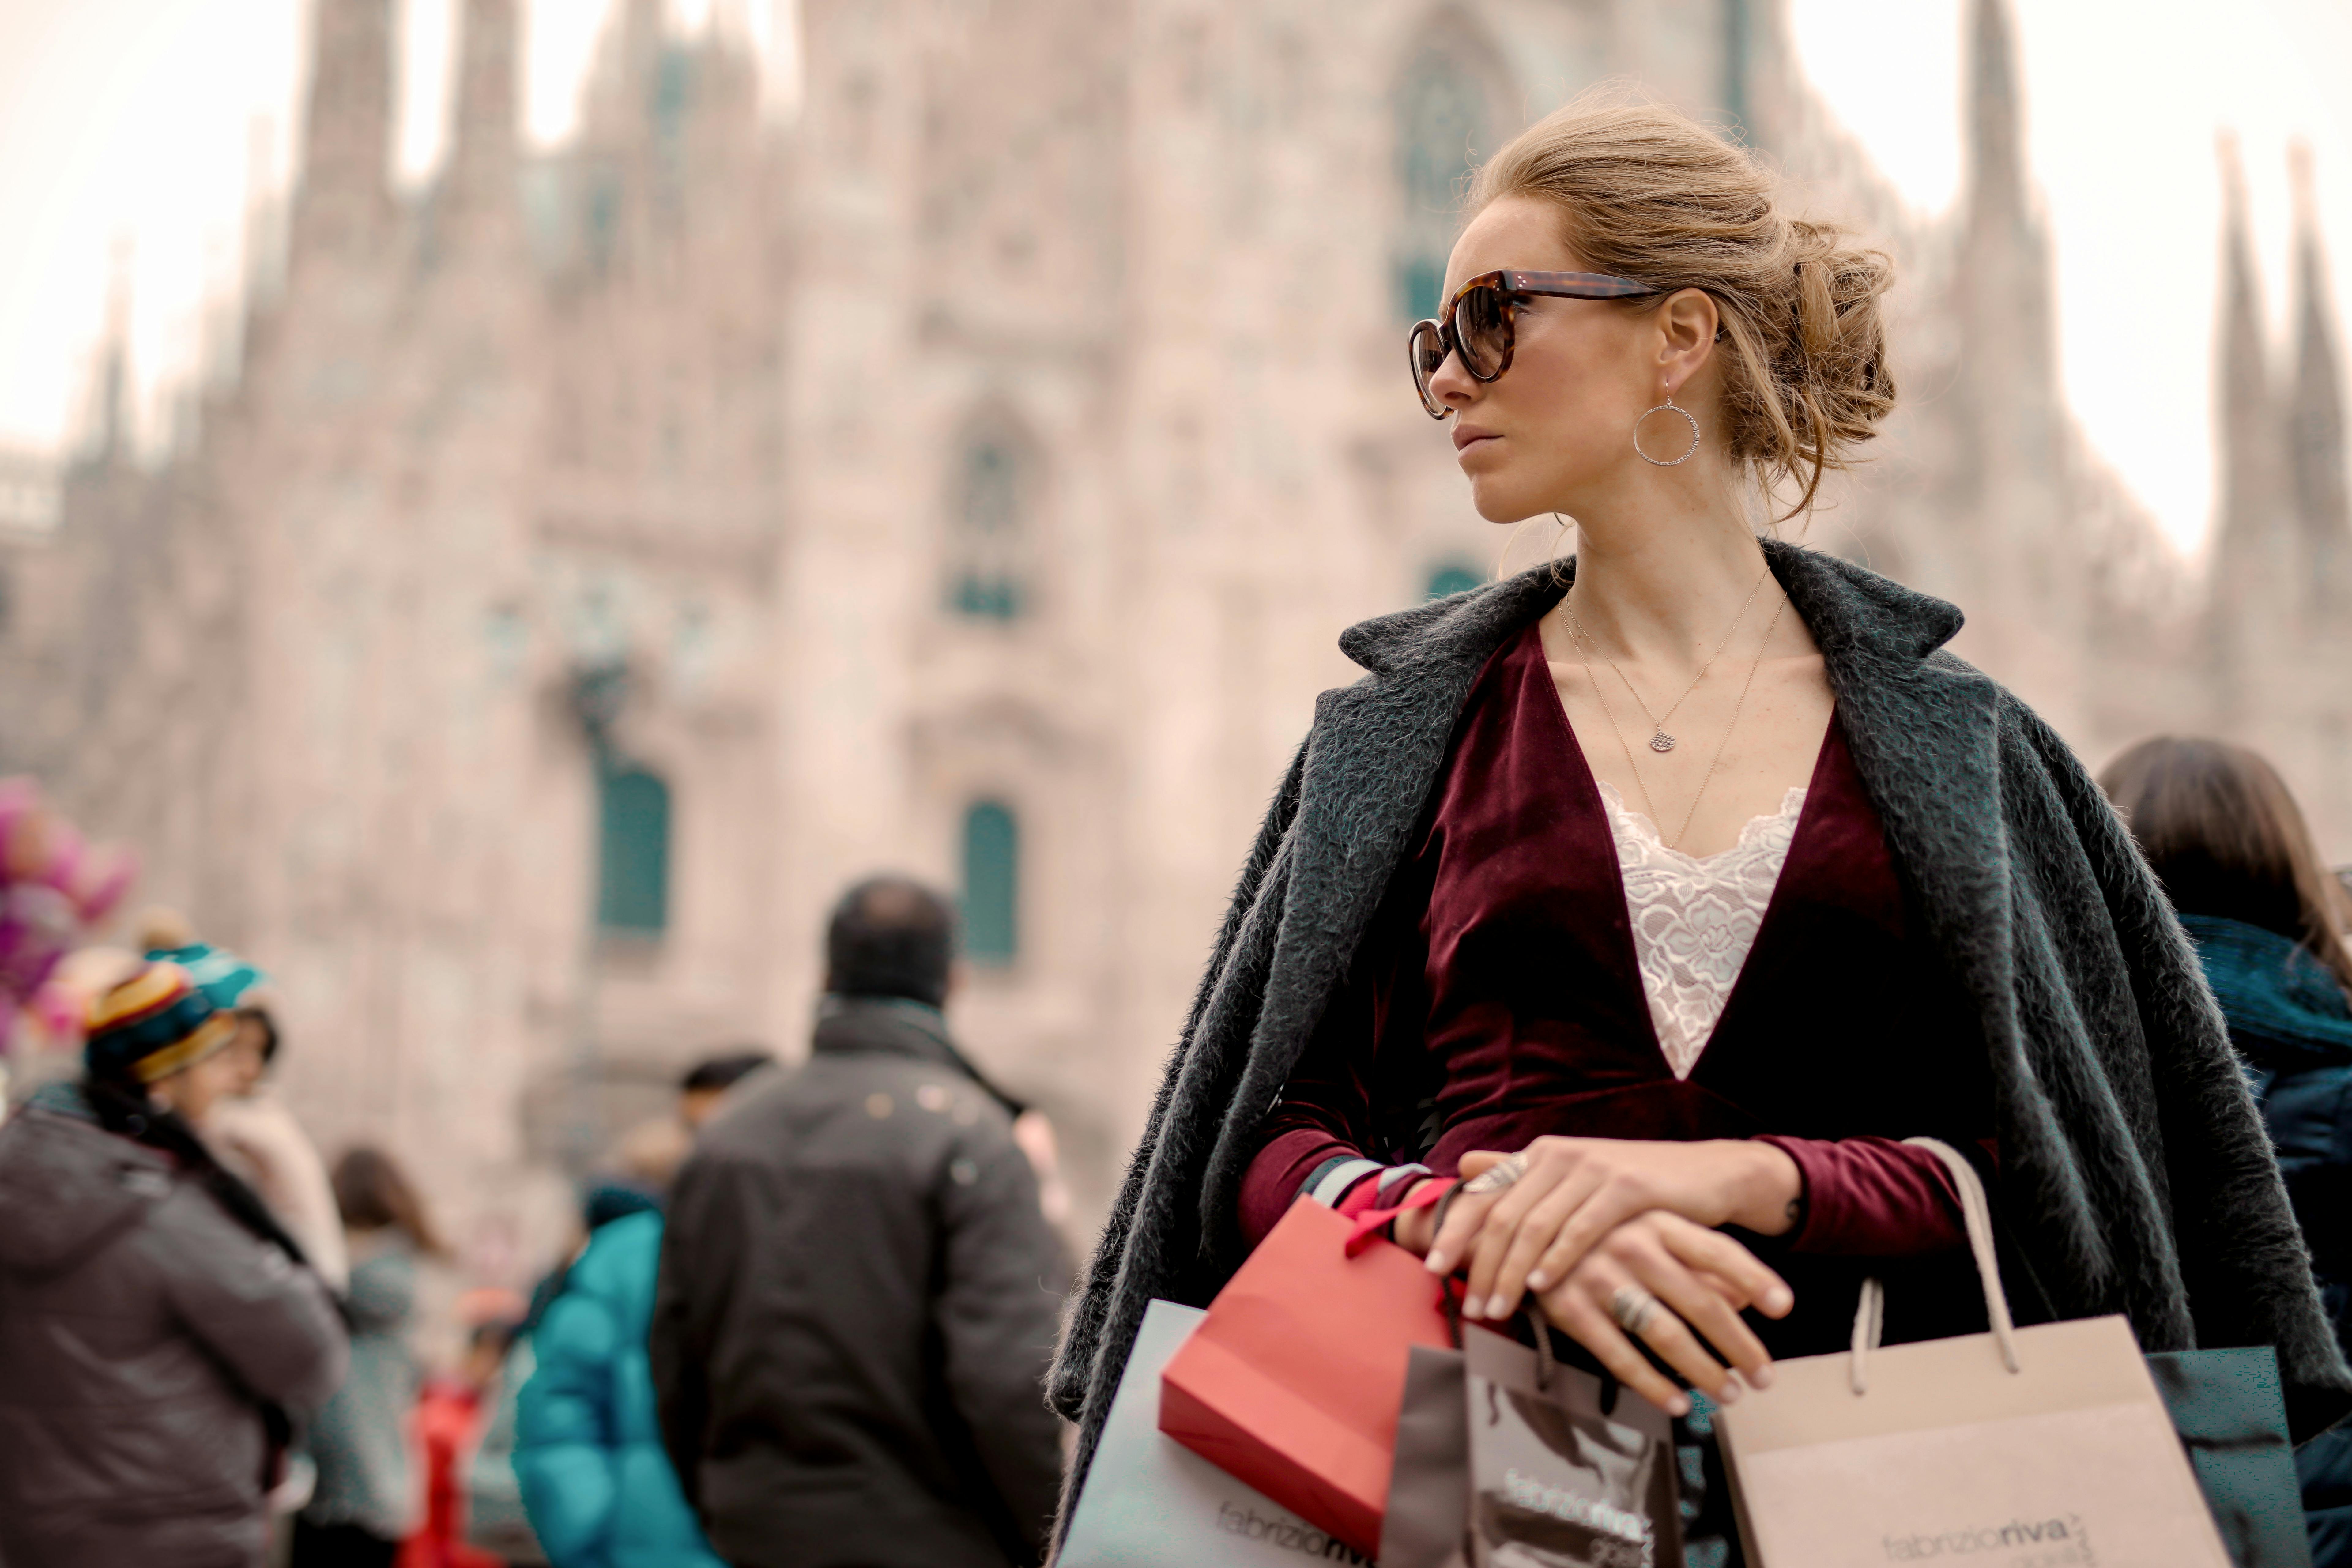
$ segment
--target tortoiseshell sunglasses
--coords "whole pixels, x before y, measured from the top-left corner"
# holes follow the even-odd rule
[[[1423,320],[1410,329],[1409,347],[1413,381],[1424,407],[1433,418],[1444,419],[1451,411],[1431,393],[1431,381],[1450,354],[1458,355],[1465,371],[1476,380],[1491,384],[1509,369],[1515,347],[1514,320],[1517,297],[1538,296],[1590,300],[1643,298],[1662,290],[1624,278],[1588,273],[1498,270],[1470,279],[1455,292],[1441,320]]]

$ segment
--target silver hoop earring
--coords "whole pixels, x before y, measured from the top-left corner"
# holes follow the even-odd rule
[[[1637,456],[1654,466],[1667,467],[1679,466],[1694,455],[1701,440],[1700,427],[1694,416],[1687,410],[1673,404],[1670,391],[1664,403],[1646,411],[1637,418],[1633,428],[1633,441]],[[1683,417],[1689,426],[1691,438],[1689,447],[1683,455],[1672,459],[1663,459],[1652,457],[1643,449],[1640,440],[1640,426],[1649,416],[1660,412],[1671,412]]]

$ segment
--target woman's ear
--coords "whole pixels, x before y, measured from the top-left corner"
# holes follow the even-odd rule
[[[1710,363],[1721,318],[1715,300],[1706,290],[1691,287],[1672,294],[1654,313],[1661,336],[1658,369],[1674,386],[1685,385]]]

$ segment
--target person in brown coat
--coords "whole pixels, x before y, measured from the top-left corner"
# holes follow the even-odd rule
[[[325,1400],[345,1373],[346,1341],[329,1293],[257,1197],[214,1161],[190,1128],[232,1076],[219,1054],[235,1031],[177,964],[152,963],[106,994],[92,1011],[83,1081],[46,1089],[0,1129],[0,1557],[12,1568],[250,1568],[263,1559],[265,1503],[293,1423]]]

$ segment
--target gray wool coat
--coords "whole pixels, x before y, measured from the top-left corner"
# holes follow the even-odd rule
[[[1769,563],[1821,648],[1852,754],[1927,933],[1973,1005],[1992,1072],[2001,1150],[1996,1206],[2053,1316],[2126,1315],[2147,1351],[2265,1343],[2277,1347],[2298,1440],[2352,1410],[2352,1380],[2321,1310],[2303,1244],[2261,1122],[2192,950],[2124,826],[2066,744],[2021,700],[1943,647],[1962,624],[1958,609],[1839,559],[1767,541]],[[1286,1082],[1426,816],[1458,713],[1488,656],[1559,601],[1572,570],[1545,568],[1349,628],[1339,646],[1370,673],[1350,687],[1327,691],[1257,837],[1066,1331],[1049,1385],[1053,1405],[1082,1426],[1066,1498],[1076,1498],[1145,1309],[1155,1296],[1205,1305],[1245,1256],[1236,1202],[1264,1114]]]

